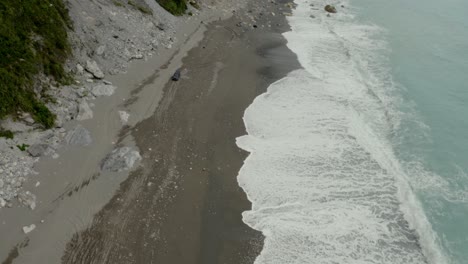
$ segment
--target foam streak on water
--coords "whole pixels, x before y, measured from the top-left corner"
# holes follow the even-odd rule
[[[297,263],[344,263],[348,264],[377,263],[399,264],[408,263],[446,263],[438,247],[434,233],[411,189],[386,137],[397,124],[398,114],[393,114],[390,106],[392,99],[388,91],[391,81],[384,66],[378,63],[378,53],[386,44],[371,37],[380,31],[377,27],[355,24],[351,15],[343,13],[328,18],[324,12],[315,10],[307,0],[296,0],[298,6],[289,21],[293,30],[285,34],[290,49],[297,54],[303,69],[295,71],[269,87],[268,92],[256,98],[246,111],[244,117],[248,135],[238,138],[237,143],[241,148],[251,152],[238,176],[239,185],[244,189],[253,205],[252,210],[244,213],[244,222],[256,229],[262,231],[266,238],[264,248],[256,263],[280,264]],[[326,3],[312,2],[320,8]]]

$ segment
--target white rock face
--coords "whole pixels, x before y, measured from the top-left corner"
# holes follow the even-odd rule
[[[67,144],[72,145],[86,146],[92,143],[92,139],[90,133],[87,129],[80,125],[77,125],[73,130],[69,131],[65,137],[65,140]]]
[[[133,150],[129,147],[123,147],[114,150],[105,158],[102,164],[102,170],[114,172],[118,172],[131,169],[138,160],[142,159],[138,151]]]
[[[22,228],[24,233],[27,234],[31,232],[36,228],[35,224],[32,224],[28,226],[25,226]]]
[[[93,95],[97,97],[102,96],[109,96],[113,94],[116,88],[115,86],[106,84],[102,84],[95,86],[91,91]]]
[[[94,77],[100,79],[104,78],[104,74],[99,67],[96,62],[92,60],[88,60],[86,63],[86,70],[91,73]]]
[[[121,120],[122,124],[126,124],[128,121],[130,115],[127,112],[123,111],[119,111],[120,122]]]
[[[76,117],[76,119],[81,121],[82,120],[92,119],[93,117],[93,112],[88,104],[86,100],[82,100],[79,105],[78,108],[78,113]]]
[[[6,206],[6,201],[4,199],[0,198],[0,208],[2,208]]]

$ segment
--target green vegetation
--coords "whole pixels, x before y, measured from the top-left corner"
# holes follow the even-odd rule
[[[64,71],[63,64],[70,52],[70,48],[67,37],[67,27],[71,28],[71,21],[68,15],[68,11],[61,0],[0,0],[0,119],[11,114],[15,114],[19,111],[29,112],[36,122],[42,123],[46,129],[53,126],[55,117],[33,91],[33,77],[40,72],[52,77],[60,83],[66,83],[70,81],[70,76]]]
[[[25,151],[29,146],[29,145],[23,143],[22,145],[17,145],[17,146],[21,151]]]
[[[187,8],[186,0],[156,0],[161,6],[169,12],[174,15],[178,15],[179,16],[184,14]]]
[[[4,130],[0,129],[0,137],[3,137],[9,139],[13,139],[14,137],[14,135],[12,131],[8,130]]]

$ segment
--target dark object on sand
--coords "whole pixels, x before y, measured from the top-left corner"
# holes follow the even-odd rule
[[[330,13],[337,13],[337,12],[336,8],[332,5],[326,5],[325,7],[325,11],[329,12]]]
[[[180,69],[177,69],[173,75],[172,74],[171,80],[174,81],[178,81],[180,79],[181,73]]]

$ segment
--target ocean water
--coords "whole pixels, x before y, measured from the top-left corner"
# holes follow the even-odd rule
[[[244,119],[248,134],[237,139],[238,146],[250,153],[239,173],[238,181],[252,203],[252,210],[243,213],[244,222],[265,235],[265,245],[255,263],[281,264],[296,263],[345,263],[350,264],[373,263],[401,264],[406,263],[455,264],[468,263],[468,73],[468,20],[464,14],[468,9],[468,2],[453,0],[442,3],[434,1],[374,0],[337,1],[339,13],[328,18],[323,11],[326,0],[295,0],[297,6],[289,20],[291,31],[284,34],[290,49],[296,54],[303,68],[272,84],[266,93],[257,97],[245,112]]]

